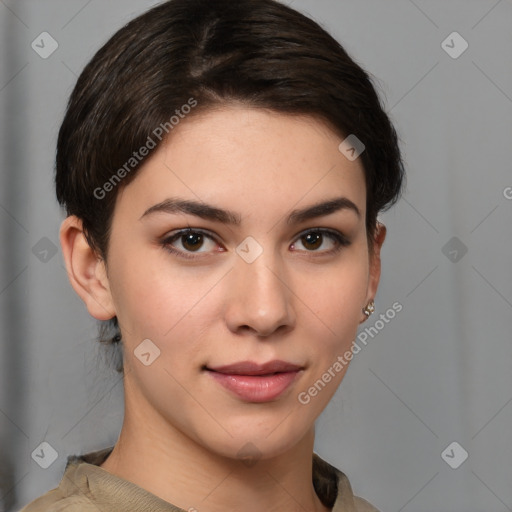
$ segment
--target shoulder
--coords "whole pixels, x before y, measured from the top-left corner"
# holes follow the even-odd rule
[[[68,456],[64,473],[58,487],[50,490],[32,501],[23,507],[19,512],[98,512],[98,508],[88,496],[88,477],[84,472],[76,471],[83,462],[88,468],[90,464],[100,464],[112,450],[113,446],[82,455],[72,455]]]
[[[58,487],[49,491],[32,501],[18,512],[83,512],[97,512],[98,508],[93,505],[85,496],[64,496]]]

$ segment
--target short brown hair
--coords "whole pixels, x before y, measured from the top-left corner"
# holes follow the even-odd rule
[[[133,155],[149,144],[149,137],[157,147],[165,137],[156,141],[155,130],[162,126],[168,134],[173,128],[172,116],[197,115],[211,108],[235,102],[288,114],[310,115],[323,120],[342,137],[354,134],[366,147],[360,156],[364,168],[367,194],[366,226],[370,244],[375,231],[377,214],[397,201],[401,192],[404,170],[396,132],[381,103],[368,74],[349,56],[340,44],[313,20],[274,0],[170,0],[153,8],[124,26],[97,52],[82,72],[71,95],[58,138],[56,165],[56,192],[59,203],[66,207],[67,214],[80,217],[89,244],[106,261],[112,216],[118,191],[135,177],[142,161]],[[115,317],[103,330],[99,340],[108,342],[121,340]],[[112,335],[104,336],[109,328],[114,328]]]

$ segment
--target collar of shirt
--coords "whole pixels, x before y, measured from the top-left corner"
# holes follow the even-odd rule
[[[171,504],[131,482],[112,474],[99,466],[114,449],[111,447],[81,455],[74,455],[68,456],[65,472],[58,488],[64,499],[75,498],[81,502],[81,510],[101,511],[148,512],[194,512],[193,506],[186,511]],[[365,500],[354,496],[348,479],[345,474],[321,458],[313,452],[313,482],[315,490],[321,501],[333,512],[379,512]]]

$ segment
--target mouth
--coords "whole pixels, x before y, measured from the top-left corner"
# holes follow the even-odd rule
[[[205,366],[204,370],[218,383],[241,400],[248,402],[267,402],[277,400],[292,384],[305,368],[288,362],[275,360],[262,364],[249,361],[244,361],[222,366],[212,367]]]

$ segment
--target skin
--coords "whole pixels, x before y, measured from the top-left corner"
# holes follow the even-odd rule
[[[380,276],[380,250],[387,230],[380,222],[370,251],[365,226],[366,192],[361,160],[350,161],[337,149],[342,139],[320,120],[237,106],[228,106],[183,120],[145,162],[135,179],[117,192],[107,263],[97,256],[86,243],[79,219],[71,215],[62,224],[60,234],[63,253],[71,283],[95,319],[106,320],[116,315],[122,328],[124,349],[125,418],[117,444],[102,468],[134,483],[178,507],[213,512],[224,510],[262,511],[328,510],[320,501],[312,485],[312,458],[315,420],[331,399],[344,375],[346,366],[305,406],[298,401],[297,394],[308,389],[352,344],[359,324],[366,319],[361,309],[375,296]],[[220,386],[203,368],[250,360],[261,363],[278,358],[304,367],[294,382],[278,399],[263,403],[247,403]],[[240,214],[240,225],[226,225],[189,214],[160,212],[140,218],[148,208],[170,197],[204,202]],[[283,220],[291,211],[344,195],[357,206],[360,216],[348,208],[294,225]],[[200,228],[215,237],[194,246],[179,238],[171,243],[175,250],[200,256],[196,260],[169,253],[162,242],[179,229]],[[304,237],[304,230],[333,229],[345,235],[351,244],[328,254],[338,244],[325,234],[317,244]],[[148,338],[160,349],[160,355],[147,367],[134,355],[135,347]],[[235,250],[250,235],[264,251],[253,263],[246,263]],[[256,462],[250,465],[240,461],[238,453],[249,441],[254,447]]]

